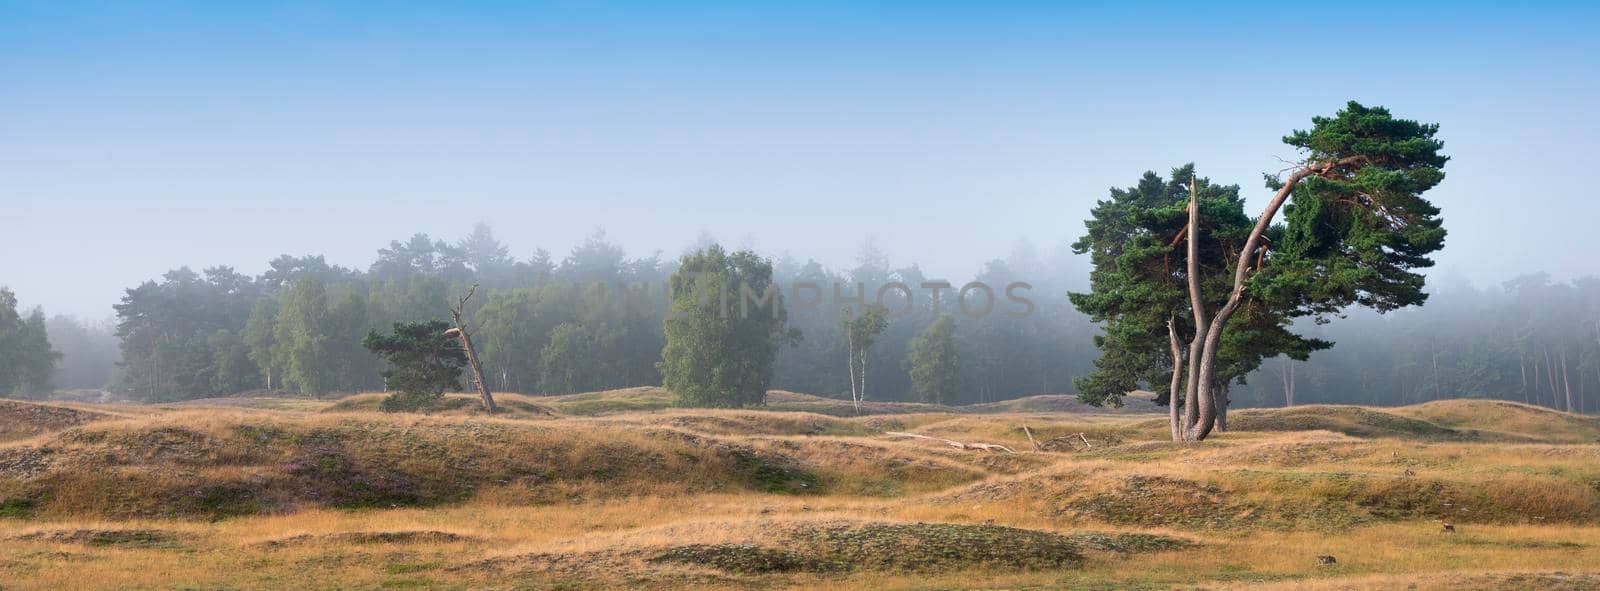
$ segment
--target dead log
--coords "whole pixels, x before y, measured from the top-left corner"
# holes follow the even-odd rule
[[[902,432],[886,432],[885,435],[892,437],[902,437],[923,439],[942,442],[955,448],[966,450],[970,449],[995,452],[996,451],[1002,451],[1013,454],[1018,453],[1010,448],[1000,444],[982,443],[967,443],[919,434]]]

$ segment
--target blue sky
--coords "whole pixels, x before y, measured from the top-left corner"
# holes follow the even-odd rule
[[[539,246],[561,254],[599,226],[633,254],[677,253],[703,231],[729,242],[844,266],[871,236],[899,263],[920,262],[934,275],[962,279],[1024,238],[1046,251],[1078,234],[1084,214],[1110,187],[1131,185],[1142,172],[1194,161],[1212,179],[1238,183],[1260,204],[1260,176],[1294,155],[1278,138],[1353,99],[1440,124],[1451,162],[1447,182],[1434,192],[1451,233],[1439,270],[1489,284],[1535,269],[1561,277],[1600,272],[1587,244],[1600,208],[1586,176],[1600,143],[1599,8],[1575,3],[1241,4],[1223,8],[1171,2],[1076,8],[1062,3],[876,3],[793,6],[770,3],[473,3],[417,9],[384,3],[0,2],[0,278],[25,304],[99,319],[126,288],[176,266],[230,264],[253,274],[276,254],[326,253],[336,263],[365,267],[378,247],[418,231],[453,240],[485,220],[524,258]]]

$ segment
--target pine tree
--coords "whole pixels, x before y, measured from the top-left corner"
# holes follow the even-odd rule
[[[362,341],[363,346],[383,358],[390,367],[382,372],[386,387],[392,392],[382,401],[381,408],[388,412],[421,410],[437,406],[443,399],[444,392],[459,389],[461,373],[467,364],[467,359],[456,338],[446,334],[451,328],[449,323],[437,320],[422,322],[394,323],[392,334],[381,334],[372,330]]]
[[[1351,103],[1333,118],[1313,118],[1313,128],[1283,138],[1304,153],[1286,179],[1268,178],[1268,187],[1277,191],[1262,214],[1252,221],[1244,216],[1236,188],[1216,188],[1195,178],[1191,168],[1175,171],[1172,183],[1148,173],[1138,188],[1118,193],[1095,208],[1088,233],[1074,248],[1091,254],[1095,265],[1090,293],[1072,295],[1075,305],[1105,325],[1105,334],[1096,340],[1104,353],[1095,373],[1078,381],[1086,401],[1112,401],[1142,381],[1160,387],[1165,372],[1168,391],[1183,383],[1184,417],[1172,416],[1174,438],[1200,440],[1225,422],[1228,386],[1280,352],[1298,358],[1329,343],[1300,337],[1286,330],[1293,318],[1312,317],[1320,321],[1353,306],[1366,306],[1381,312],[1424,302],[1423,277],[1412,270],[1433,264],[1427,256],[1442,247],[1444,233],[1437,208],[1420,196],[1444,178],[1436,126],[1393,118],[1387,110]],[[1274,224],[1275,215],[1287,205],[1286,222]],[[1181,197],[1182,182],[1188,181],[1188,200]]]

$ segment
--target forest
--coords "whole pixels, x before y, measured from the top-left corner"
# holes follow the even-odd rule
[[[52,343],[63,354],[54,385],[66,389],[109,389],[140,401],[173,401],[269,390],[315,397],[383,389],[380,361],[359,343],[368,332],[402,322],[447,318],[448,304],[475,284],[482,287],[466,309],[491,387],[499,391],[558,394],[662,383],[657,366],[663,347],[664,286],[680,261],[659,254],[633,258],[598,232],[557,260],[544,250],[519,259],[481,223],[465,238],[451,242],[419,234],[377,250],[377,260],[364,271],[328,264],[322,256],[278,257],[257,277],[226,267],[175,270],[126,291],[112,321],[97,325],[62,316],[50,319]],[[1001,288],[1026,277],[1037,308],[1027,319],[1000,314],[955,323],[963,388],[947,404],[991,401],[1037,393],[1070,391],[1071,377],[1086,370],[1093,357],[1088,324],[1064,299],[1071,274],[1055,272],[1034,249],[1022,244],[1010,256],[990,262],[974,279]],[[799,337],[778,351],[771,387],[846,398],[850,389],[845,362],[847,344],[833,307],[789,306],[787,324]],[[907,361],[910,341],[933,323],[932,300],[919,288],[908,309],[891,320],[870,350],[866,381],[873,400],[914,400]],[[928,280],[916,265],[893,267],[884,253],[868,242],[854,268],[838,270],[784,256],[772,262],[775,283],[812,282],[825,293],[835,284],[873,296],[884,283],[897,281],[916,286]],[[889,289],[883,300],[897,312],[907,306],[905,293]],[[954,312],[953,300],[943,302],[945,313]],[[690,251],[712,243],[704,237]]]
[[[53,390],[106,390],[131,400],[165,402],[271,390],[318,398],[383,388],[381,360],[360,345],[363,335],[398,322],[445,319],[449,303],[476,283],[483,287],[467,308],[492,389],[532,394],[560,394],[661,383],[664,303],[661,292],[680,260],[657,253],[632,257],[599,231],[559,258],[542,249],[520,258],[483,223],[452,242],[419,234],[378,249],[375,262],[363,270],[333,265],[320,256],[280,256],[257,277],[227,267],[179,268],[126,291],[113,319],[97,322],[17,308],[15,295],[0,296],[0,347],[17,352],[0,372],[0,389],[17,398],[50,398]],[[1301,360],[1269,358],[1230,389],[1234,406],[1278,406],[1324,403],[1398,405],[1452,398],[1504,399],[1590,413],[1600,404],[1600,277],[1560,281],[1536,272],[1485,288],[1460,280],[1431,281],[1427,305],[1382,313],[1356,309],[1326,323],[1296,322],[1296,333],[1337,344]],[[950,359],[957,388],[935,400],[945,404],[980,403],[1045,393],[1075,393],[1073,379],[1091,372],[1098,354],[1092,338],[1100,331],[1066,296],[1087,286],[1085,262],[1064,243],[1044,252],[1024,241],[968,278],[948,278],[957,288],[970,279],[997,287],[1025,280],[1035,310],[1021,318],[998,313],[975,319],[954,312],[953,289],[944,291],[943,314],[936,316],[926,291],[917,289],[908,313],[890,318],[865,353],[865,396],[882,401],[934,400],[912,387],[912,343],[942,316],[953,326],[955,349]],[[771,388],[849,399],[852,393],[849,340],[831,306],[789,306],[787,323],[800,337],[777,350]],[[916,263],[897,264],[869,241],[851,268],[835,269],[782,254],[771,260],[777,284],[860,285],[869,298],[890,281],[915,286],[932,281]],[[904,308],[902,292],[885,290],[886,308]],[[20,355],[23,350],[38,351],[43,331],[55,355]],[[703,236],[687,253],[715,242]]]

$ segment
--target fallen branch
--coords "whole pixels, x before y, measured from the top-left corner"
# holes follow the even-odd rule
[[[981,443],[967,443],[924,435],[912,433],[900,432],[886,432],[885,434],[890,437],[906,437],[930,440],[942,442],[958,449],[971,449],[987,451],[1003,451],[1013,454],[1018,453],[1010,448],[999,444]]]
[[[1027,426],[1023,425],[1022,427],[1030,442],[1032,444],[1036,451],[1043,451],[1039,444]]]

